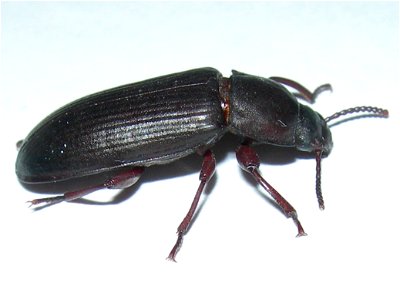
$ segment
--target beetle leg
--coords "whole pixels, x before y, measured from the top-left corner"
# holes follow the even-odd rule
[[[79,199],[89,194],[98,190],[106,188],[113,189],[122,189],[130,186],[136,183],[145,169],[142,167],[137,167],[130,170],[117,175],[109,179],[102,184],[82,189],[77,191],[67,192],[63,195],[59,196],[43,198],[33,200],[28,202],[32,205],[44,204],[53,204],[64,201],[71,201]]]
[[[200,183],[197,191],[193,201],[189,210],[185,217],[179,226],[177,230],[178,238],[168,257],[169,260],[175,261],[175,257],[181,246],[183,241],[183,237],[187,231],[191,223],[192,219],[197,207],[201,195],[206,184],[211,178],[215,172],[215,167],[216,163],[214,155],[211,150],[207,150],[204,155],[203,160],[202,167],[200,173],[199,180],[200,178]]]
[[[247,145],[241,145],[236,151],[236,156],[241,168],[252,175],[255,180],[269,193],[278,206],[282,209],[286,216],[293,219],[298,229],[298,236],[302,236],[306,235],[302,226],[298,219],[296,211],[291,204],[280,195],[260,174],[259,169],[260,161],[258,156],[254,149]]]
[[[297,93],[295,93],[295,96],[312,104],[315,103],[316,98],[323,92],[328,91],[332,91],[332,88],[330,84],[324,84],[318,87],[313,91],[315,92],[311,92],[306,88],[302,85],[297,82],[290,79],[279,77],[270,77],[269,79],[282,84],[290,87],[297,91]]]

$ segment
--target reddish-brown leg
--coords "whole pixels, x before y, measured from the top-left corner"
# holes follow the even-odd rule
[[[59,196],[43,198],[33,200],[28,202],[32,205],[45,204],[52,204],[64,201],[71,201],[76,200],[80,198],[98,190],[106,188],[113,189],[122,189],[130,186],[136,183],[139,178],[144,171],[144,168],[140,167],[137,167],[133,169],[122,173],[111,178],[102,184],[95,186],[82,189],[77,191],[67,192],[63,195]]]
[[[177,230],[178,237],[176,242],[174,246],[169,254],[168,259],[176,262],[175,257],[181,246],[183,241],[183,238],[189,227],[194,214],[198,205],[200,197],[202,193],[207,182],[208,182],[215,172],[215,164],[216,166],[215,158],[213,154],[210,150],[207,150],[204,155],[203,160],[202,167],[200,173],[199,180],[200,178],[200,183],[197,191],[193,201],[189,210],[185,217],[179,226]]]
[[[296,96],[310,103],[314,103],[319,94],[326,91],[332,91],[332,88],[330,84],[325,84],[320,86],[316,88],[314,92],[311,92],[306,88],[302,85],[297,82],[290,79],[285,78],[281,77],[271,77],[268,79],[270,79],[279,83],[283,84],[292,88],[298,92]]]
[[[252,175],[255,180],[270,194],[273,199],[277,204],[283,211],[287,217],[291,217],[294,221],[298,229],[298,236],[302,236],[306,235],[302,226],[298,219],[296,211],[289,202],[284,199],[261,175],[258,170],[260,163],[259,158],[257,154],[254,149],[247,145],[241,145],[236,152],[236,156],[241,168]]]

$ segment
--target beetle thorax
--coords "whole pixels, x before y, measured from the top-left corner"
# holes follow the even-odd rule
[[[295,146],[295,130],[298,122],[299,104],[294,96],[286,90],[283,86],[278,84],[271,80],[240,73],[235,73],[231,78],[230,108],[229,121],[228,126],[229,130],[235,134],[263,143],[292,147]]]

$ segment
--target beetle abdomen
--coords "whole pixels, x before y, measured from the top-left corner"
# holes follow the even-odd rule
[[[21,147],[16,164],[17,175],[22,182],[35,183],[64,180],[103,172],[126,166],[146,166],[167,163],[192,153],[198,149],[209,146],[216,142],[222,134],[225,127],[219,94],[219,80],[222,76],[216,69],[204,68],[156,78],[137,83],[122,86],[87,96],[61,108],[42,121],[27,137]]]

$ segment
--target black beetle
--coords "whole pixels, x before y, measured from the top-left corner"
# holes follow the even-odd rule
[[[16,173],[20,181],[27,184],[50,183],[85,177],[96,174],[111,174],[108,179],[92,186],[85,186],[77,191],[65,191],[64,195],[30,201],[32,205],[76,200],[94,191],[105,188],[124,188],[134,184],[147,166],[169,163],[196,152],[204,156],[200,176],[200,184],[190,209],[178,228],[178,239],[167,258],[174,260],[194,214],[202,191],[215,171],[215,158],[210,148],[228,131],[243,137],[243,143],[235,152],[241,168],[250,173],[259,184],[269,193],[286,215],[292,218],[298,227],[298,236],[305,235],[294,208],[261,176],[258,170],[260,164],[257,154],[249,145],[253,142],[269,144],[285,147],[294,147],[301,151],[315,153],[317,163],[316,190],[320,208],[325,208],[321,191],[321,157],[329,154],[333,145],[328,122],[342,115],[358,112],[366,112],[373,116],[388,117],[388,111],[376,107],[362,106],[342,111],[324,119],[321,115],[297,101],[297,97],[312,103],[319,93],[330,89],[330,85],[323,85],[312,93],[295,81],[279,77],[263,78],[234,71],[230,78],[225,78],[214,68],[202,68],[164,76],[136,83],[121,86],[81,98],[57,110],[37,125],[20,145],[16,166]],[[283,85],[293,88],[297,93],[290,93]]]

